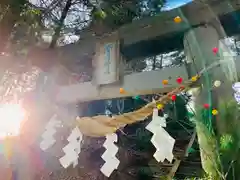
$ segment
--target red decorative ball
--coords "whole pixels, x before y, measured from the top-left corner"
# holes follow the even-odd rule
[[[203,105],[205,109],[208,109],[210,107],[209,104],[205,104]]]
[[[218,50],[217,46],[216,48],[215,46],[212,50],[214,54],[217,54]]]
[[[179,77],[176,79],[176,81],[179,85],[180,84],[183,82],[183,78]]]
[[[178,97],[176,95],[172,95],[171,97],[172,101],[176,101],[176,97]]]

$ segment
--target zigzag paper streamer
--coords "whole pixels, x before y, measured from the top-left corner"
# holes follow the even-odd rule
[[[62,123],[57,119],[57,115],[55,115],[57,114],[53,115],[49,122],[47,124],[45,128],[45,131],[42,135],[42,140],[40,144],[40,148],[44,151],[45,151],[49,148],[55,144],[56,140],[54,139],[54,135],[56,132],[56,127],[57,127]]]
[[[103,145],[106,149],[106,150],[101,157],[105,162],[101,169],[100,169],[103,174],[107,177],[111,177],[110,176],[115,169],[117,169],[120,163],[120,162],[116,157],[117,151],[118,153],[118,147],[113,143],[116,142],[117,142],[118,138],[116,134],[111,134],[106,136],[106,140]]]
[[[146,126],[146,129],[153,133],[153,135],[151,141],[154,146],[155,146],[156,150],[155,154],[153,155],[154,157],[158,162],[162,162],[166,159],[171,162],[172,162],[173,158],[173,153],[172,153],[175,141],[165,130],[165,129],[161,127],[166,127],[166,121],[167,115],[163,115],[165,116],[163,117],[158,116],[158,109],[157,108],[153,109],[152,121]]]
[[[65,155],[59,159],[61,165],[65,168],[69,167],[72,164],[75,168],[78,163],[78,158],[81,151],[81,142],[83,138],[83,136],[78,127],[76,127],[71,133],[67,140],[70,142],[63,148]]]

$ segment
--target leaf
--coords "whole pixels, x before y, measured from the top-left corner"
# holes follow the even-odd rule
[[[94,14],[96,18],[105,19],[107,16],[106,12],[102,10],[97,10]]]
[[[224,150],[229,149],[231,145],[233,142],[233,137],[231,135],[227,134],[226,135],[222,135],[220,139],[220,148]]]

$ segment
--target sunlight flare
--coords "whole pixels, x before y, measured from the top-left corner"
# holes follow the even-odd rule
[[[20,128],[21,124],[24,119],[24,117],[25,113],[20,104],[3,104],[1,105],[0,106],[0,138],[4,138],[7,136],[17,136],[20,132]]]

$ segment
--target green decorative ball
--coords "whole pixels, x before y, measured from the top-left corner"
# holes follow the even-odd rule
[[[195,149],[191,147],[190,149],[189,147],[187,151],[189,154],[195,152]]]
[[[192,112],[188,112],[188,116],[189,118],[193,118],[194,117],[194,113]]]
[[[141,99],[140,98],[139,94],[138,96],[134,96],[133,99],[137,100]]]

